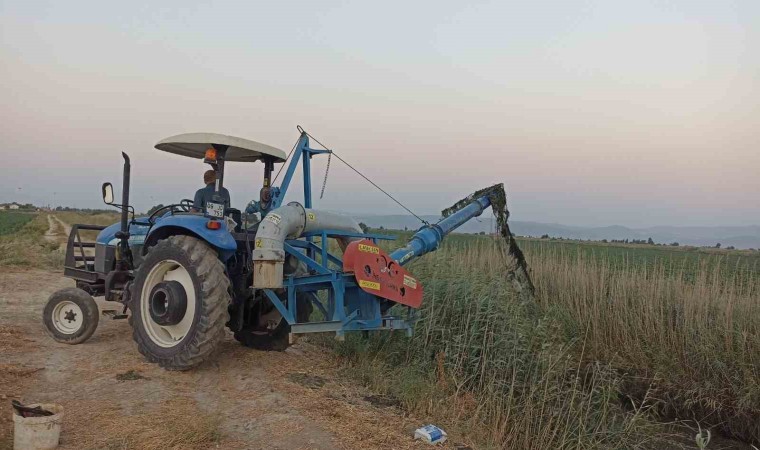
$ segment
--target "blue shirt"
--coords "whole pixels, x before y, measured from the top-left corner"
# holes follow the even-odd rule
[[[206,203],[213,201],[212,199],[215,189],[215,184],[212,183],[205,186],[197,191],[194,198],[193,207],[200,211],[204,211]],[[222,187],[220,194],[225,204],[225,208],[229,208],[231,203],[229,191],[226,188]]]

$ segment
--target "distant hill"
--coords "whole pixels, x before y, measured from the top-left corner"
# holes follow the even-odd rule
[[[574,239],[593,240],[647,239],[651,237],[656,243],[668,243],[677,242],[682,245],[713,246],[717,243],[721,243],[722,247],[733,246],[737,248],[760,248],[760,226],[718,226],[714,227],[672,226],[659,226],[644,228],[633,228],[617,225],[598,227],[585,227],[522,221],[510,221],[511,230],[517,235],[538,237],[545,235]],[[416,218],[406,215],[379,215],[375,216],[356,216],[358,220],[374,228],[382,227],[392,229],[417,229],[421,224]],[[458,232],[468,233],[491,232],[494,226],[489,216],[472,220],[461,227]],[[440,220],[438,216],[427,215],[422,218],[432,223]]]

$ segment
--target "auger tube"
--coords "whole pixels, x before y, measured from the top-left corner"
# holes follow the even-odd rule
[[[309,231],[326,229],[362,233],[361,229],[356,221],[350,217],[324,211],[304,208],[300,203],[292,202],[273,210],[266,215],[258,229],[255,239],[255,248],[252,253],[254,268],[253,284],[255,288],[281,288],[283,283],[283,267],[285,259],[284,243],[286,239],[294,239]],[[352,238],[337,239],[344,250]]]
[[[418,257],[437,249],[444,237],[451,232],[473,218],[481,215],[483,211],[491,205],[488,194],[473,201],[466,206],[435,224],[427,225],[417,231],[406,246],[395,250],[389,256],[401,265],[403,265]]]

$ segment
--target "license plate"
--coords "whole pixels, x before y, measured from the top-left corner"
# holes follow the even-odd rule
[[[206,204],[206,215],[213,217],[222,218],[224,215],[224,204],[219,204],[210,202]]]

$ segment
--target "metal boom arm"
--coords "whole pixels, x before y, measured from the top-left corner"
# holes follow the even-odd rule
[[[481,215],[483,211],[491,205],[488,194],[473,201],[466,206],[437,223],[425,226],[418,231],[414,235],[406,246],[395,250],[389,256],[401,265],[403,265],[418,257],[437,249],[444,237],[454,230],[473,218]]]

